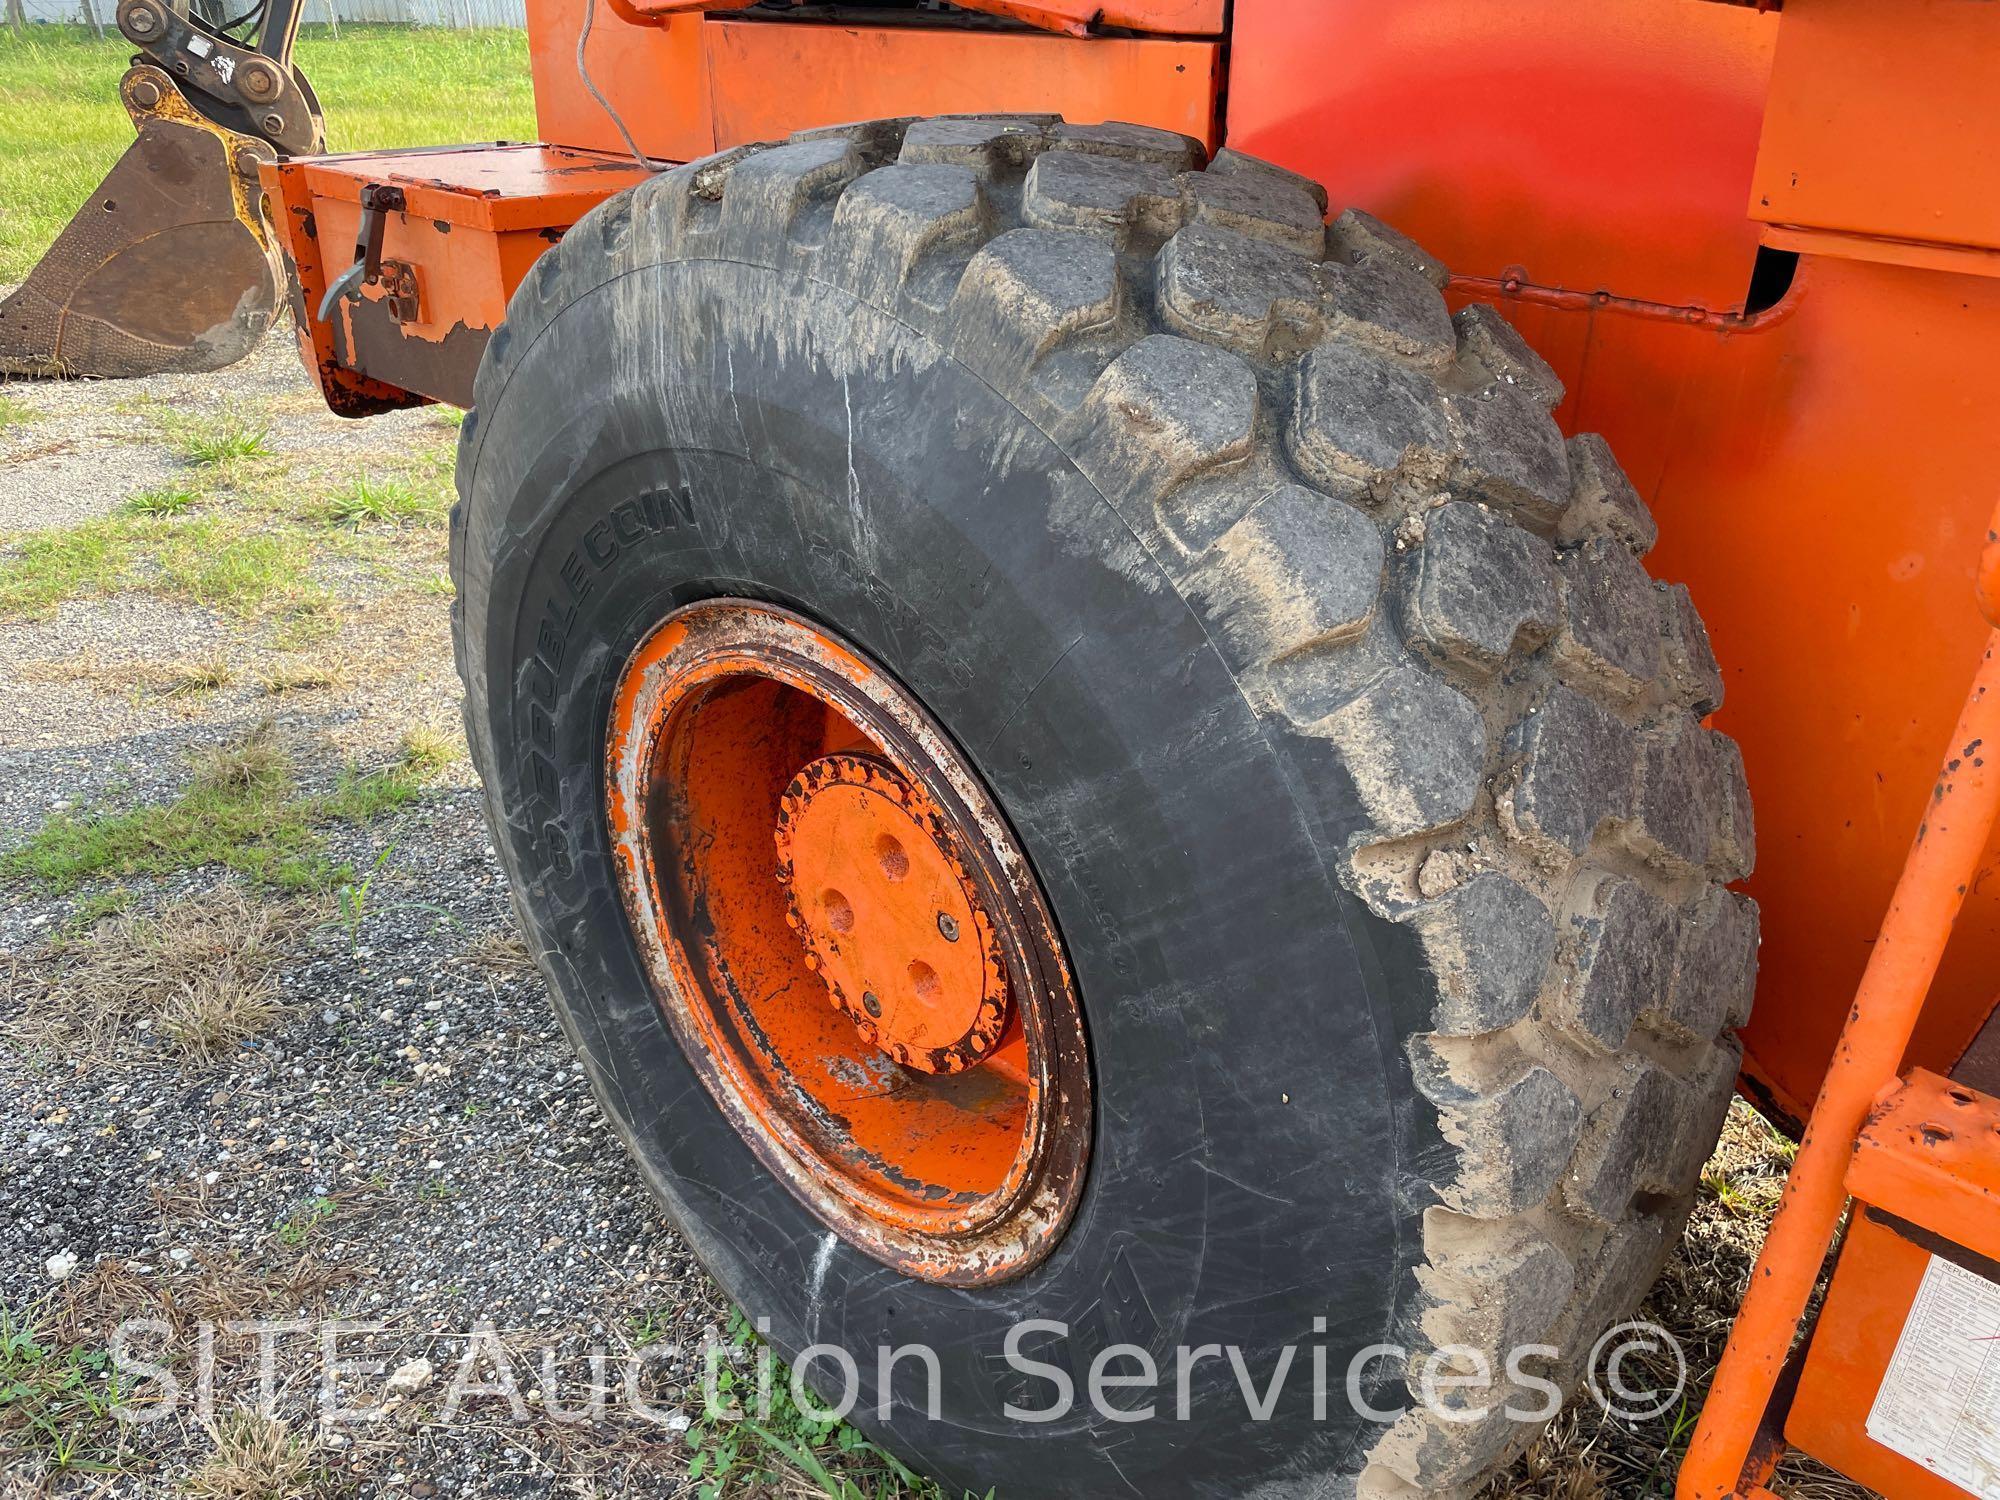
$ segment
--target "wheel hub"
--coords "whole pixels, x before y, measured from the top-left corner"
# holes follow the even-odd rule
[[[794,614],[750,600],[708,600],[674,611],[638,643],[619,678],[606,729],[605,796],[614,874],[652,991],[701,1084],[755,1155],[842,1239],[901,1273],[949,1285],[982,1286],[1018,1277],[1053,1251],[1079,1201],[1091,1142],[1091,1073],[1080,1004],[1051,913],[1005,817],[956,748],[908,691],[851,647]]]
[[[805,941],[808,964],[825,980],[831,1001],[850,1018],[864,1039],[903,1065],[939,1075],[960,1072],[989,1056],[1005,1030],[1010,1008],[1007,978],[991,920],[982,905],[947,822],[921,791],[885,761],[866,755],[839,754],[822,757],[802,768],[783,794],[777,821],[778,874],[789,896],[788,920]]]

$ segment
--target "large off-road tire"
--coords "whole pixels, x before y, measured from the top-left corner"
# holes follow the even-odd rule
[[[827,130],[677,168],[593,212],[535,266],[485,355],[461,449],[452,552],[467,723],[498,847],[557,1004],[605,1108],[698,1254],[787,1354],[830,1341],[860,1354],[860,1425],[915,1463],[973,1490],[1011,1496],[1460,1495],[1534,1437],[1487,1392],[1485,1420],[1364,1419],[1340,1390],[1350,1356],[1372,1344],[1485,1351],[1545,1342],[1561,1352],[1524,1368],[1572,1377],[1598,1332],[1637,1303],[1675,1240],[1731,1092],[1755,966],[1751,823],[1739,753],[1703,724],[1723,685],[1686,591],[1646,576],[1654,522],[1599,438],[1558,433],[1556,378],[1491,308],[1447,312],[1441,267],[1402,237],[1284,170],[1149,129],[949,118]],[[622,663],[669,610],[715,595],[777,602],[857,645],[930,709],[1004,812],[1053,910],[1083,1003],[1095,1096],[1091,1167],[1073,1223],[1043,1264],[1001,1285],[958,1289],[900,1276],[825,1230],[716,1109],[663,1021],[614,887],[604,813],[605,720]],[[1129,1425],[1092,1413],[1080,1387],[1100,1347],[1143,1346],[1163,1367],[1156,1419]],[[1078,1376],[1077,1410],[1038,1427],[1002,1415],[1049,1393],[1003,1360],[1005,1330],[1023,1317],[1062,1321],[1072,1334],[1028,1349]],[[1173,1417],[1174,1348],[1234,1344],[1260,1390],[1287,1343],[1300,1352],[1270,1420],[1251,1421],[1227,1360],[1196,1365],[1189,1420]],[[929,1343],[943,1362],[942,1416],[898,1400],[878,1417],[874,1348]],[[1401,1363],[1373,1361],[1365,1389],[1376,1408],[1408,1405]],[[1329,1411],[1316,1418],[1307,1386],[1313,1348],[1328,1350]]]

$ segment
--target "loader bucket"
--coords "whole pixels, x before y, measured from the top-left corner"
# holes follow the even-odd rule
[[[17,291],[0,304],[0,375],[131,377],[167,372],[205,372],[227,366],[247,354],[267,330],[281,302],[286,275],[265,234],[254,183],[256,160],[272,155],[270,147],[217,125],[192,110],[161,74],[141,65],[126,76],[122,92],[139,132],[136,139]]]

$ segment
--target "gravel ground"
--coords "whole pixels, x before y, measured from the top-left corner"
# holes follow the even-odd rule
[[[186,1054],[128,993],[137,921],[206,907],[227,877],[215,867],[86,882],[61,894],[22,881],[0,893],[0,1151],[0,1378],[26,1319],[46,1350],[99,1350],[123,1319],[150,1319],[131,1347],[182,1382],[182,1399],[162,1421],[123,1427],[70,1391],[46,1433],[0,1435],[0,1500],[47,1492],[144,1496],[694,1495],[684,1429],[697,1410],[699,1351],[730,1311],[663,1218],[596,1109],[519,942],[462,748],[409,805],[368,822],[325,827],[323,855],[369,880],[364,895],[246,893],[274,946],[266,1023],[207,1062]],[[166,804],[189,789],[194,759],[260,731],[287,753],[302,794],[334,788],[343,769],[388,764],[415,727],[454,737],[457,701],[442,593],[443,530],[435,525],[404,543],[387,578],[338,553],[313,560],[333,599],[323,630],[302,644],[283,619],[222,613],[145,590],[71,599],[39,617],[0,623],[0,857],[56,814]],[[221,375],[5,389],[29,418],[0,426],[0,534],[112,516],[130,494],[187,476],[162,414],[251,413],[302,495],[357,471],[449,451],[451,427],[421,410],[350,424],[324,413],[283,336]],[[1788,1160],[1761,1121],[1738,1109],[1686,1242],[1643,1312],[1677,1332],[1700,1374],[1718,1351]],[[1622,1426],[1575,1407],[1489,1496],[1549,1500],[1665,1494],[1684,1432]],[[1846,1500],[1866,1493],[1798,1463],[1776,1485],[1780,1495]],[[602,1420],[563,1420],[584,1398],[596,1353],[621,1397]],[[336,1395],[367,1415],[323,1421],[326,1320],[335,1320]],[[229,1415],[258,1398],[260,1339],[269,1345],[275,1428]],[[201,692],[172,685],[190,658],[223,666]],[[193,1389],[205,1327],[213,1337],[213,1401]],[[79,1444],[69,1473],[47,1472],[57,1438]],[[256,1332],[254,1320],[305,1321],[306,1332]],[[102,1371],[85,1365],[79,1385],[102,1396]],[[786,1481],[760,1493],[821,1493]]]
[[[519,944],[468,766],[459,759],[400,813],[326,831],[328,857],[374,879],[358,914],[334,901],[276,903],[286,933],[275,1024],[215,1062],[189,1061],[149,1028],[102,1047],[48,1045],[35,1028],[89,984],[90,943],[79,924],[115,889],[142,916],[214,890],[216,869],[88,883],[64,895],[17,883],[0,898],[0,1192],[0,1309],[39,1318],[41,1344],[99,1345],[128,1316],[164,1320],[132,1346],[191,1360],[203,1320],[329,1317],[376,1326],[338,1340],[359,1401],[400,1370],[402,1391],[372,1420],[315,1426],[319,1346],[311,1335],[272,1335],[278,1412],[305,1445],[312,1467],[284,1490],[334,1494],[687,1494],[685,1428],[694,1350],[728,1308],[667,1225],[598,1113]],[[267,674],[300,661],[271,626],[136,592],[67,600],[48,616],[0,627],[0,850],[20,845],[54,812],[168,803],[189,786],[191,753],[231,743],[269,719],[307,790],[386,753],[412,725],[451,726],[458,711],[445,599],[356,580],[339,598],[339,632],[312,655],[345,665],[336,686],[272,694]],[[415,446],[449,450],[454,434],[423,412],[346,423],[319,410],[287,338],[272,337],[254,359],[215,376],[6,388],[34,417],[0,430],[0,532],[77,524],[182,470],[152,413],[251,410],[300,484]],[[188,1398],[168,1421],[94,1434],[95,1453],[126,1471],[47,1479],[42,1448],[0,1459],[0,1493],[178,1494],[216,1449]],[[542,1349],[557,1350],[555,1394],[580,1401],[592,1348],[619,1359],[644,1346],[641,1389],[662,1415],[576,1427],[547,1419],[533,1376]],[[438,1421],[439,1405],[482,1328],[516,1357],[527,1411],[515,1422],[504,1395],[467,1402],[459,1421]],[[256,1336],[216,1334],[215,1412],[255,1395]],[[230,684],[189,697],[148,688],[149,670],[191,656],[227,663]]]

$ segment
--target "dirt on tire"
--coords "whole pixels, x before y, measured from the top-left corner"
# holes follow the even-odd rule
[[[514,684],[536,653],[525,575],[571,493],[612,462],[602,434],[652,400],[662,450],[710,433],[714,412],[737,402],[772,443],[771,414],[847,398],[846,522],[813,509],[800,531],[828,553],[874,547],[856,445],[893,469],[876,399],[907,366],[962,371],[1019,415],[1022,447],[1061,456],[1088,485],[1070,508],[1021,513],[1018,523],[1090,557],[1107,590],[1173,592],[1289,775],[1299,821],[1335,887],[1318,919],[1376,954],[1377,1017],[1394,1028],[1384,1089],[1415,1104],[1379,1213],[1404,1231],[1403,1270],[1380,1321],[1412,1342],[1408,1370],[1447,1346],[1479,1352],[1495,1370],[1522,1344],[1563,1350],[1539,1372],[1572,1384],[1596,1334],[1638,1303],[1675,1243],[1730,1099],[1755,975],[1757,909],[1730,886],[1750,873],[1754,837],[1740,754],[1701,721],[1721,702],[1722,680],[1687,592],[1646,574],[1655,524],[1601,439],[1558,431],[1559,381],[1492,307],[1447,308],[1440,265],[1390,228],[1353,209],[1332,219],[1318,185],[1251,158],[1141,127],[965,117],[824,130],[682,166],[593,212],[535,267],[489,350],[462,443],[454,564],[470,733],[497,834],[564,1002],[599,1019],[571,1022],[611,1114],[629,1086],[611,1049],[564,881],[600,858],[575,784],[534,790],[527,713]],[[1469,1494],[1539,1430],[1500,1413],[1477,1421],[1414,1409],[1332,1466],[1370,1497]],[[695,1214],[667,1159],[635,1143],[698,1248],[739,1297],[741,1256]],[[662,597],[726,575],[767,583],[721,520],[697,541],[721,559],[663,573]],[[613,412],[581,435],[541,409],[592,369]],[[891,1432],[886,1440],[951,1467],[994,1445]],[[778,374],[675,363],[701,340]],[[1262,1461],[1272,1482],[1313,1483],[1271,1439]],[[1142,692],[1164,679],[1164,662],[1132,662]]]

